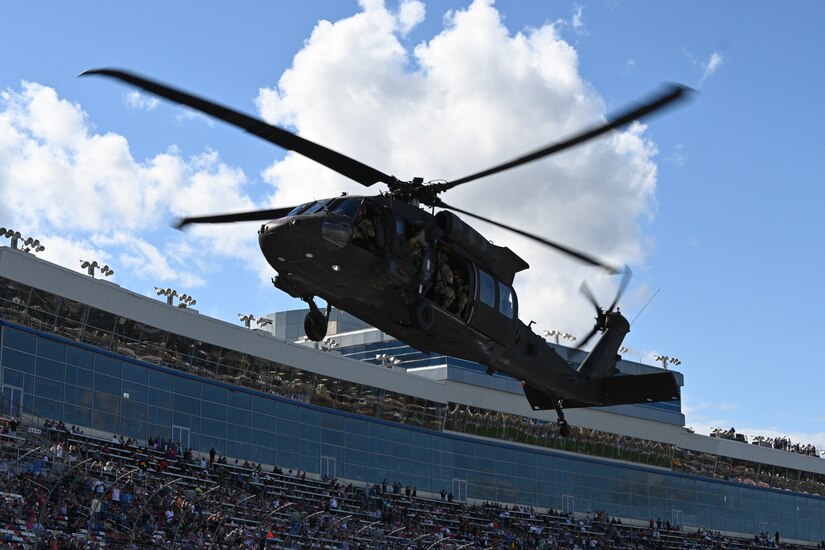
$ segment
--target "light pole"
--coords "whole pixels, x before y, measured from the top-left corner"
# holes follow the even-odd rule
[[[178,307],[185,308],[189,306],[193,306],[196,302],[196,300],[187,294],[179,294],[176,290],[169,288],[165,288],[154,287],[158,296],[166,296],[167,301],[167,305],[173,305],[173,301],[175,297],[178,297],[179,302]]]
[[[240,321],[242,321],[243,322],[246,328],[250,329],[252,321],[254,321],[257,319],[251,314],[242,314],[238,314]]]
[[[554,329],[549,331],[547,330],[543,331],[543,335],[547,338],[553,337],[555,341],[555,344],[560,345],[560,338],[572,342],[578,338],[569,333],[559,331]]]
[[[681,361],[677,358],[664,355],[654,355],[654,359],[658,362],[661,362],[663,369],[668,369],[668,363],[673,364],[671,365],[677,366],[681,364]]]
[[[392,356],[385,354],[376,354],[375,359],[381,362],[381,366],[387,368],[391,368],[394,366],[399,365],[402,361]]]
[[[4,227],[0,227],[0,237],[10,238],[11,242],[11,248],[16,249],[19,241],[22,237],[21,233],[12,229],[8,229]]]
[[[36,253],[45,250],[45,248],[38,239],[33,239],[31,236],[24,241],[24,247],[22,250],[27,253]]]
[[[87,274],[93,278],[95,277],[95,269],[98,269],[103,277],[108,277],[114,274],[114,270],[110,269],[108,265],[100,266],[97,261],[90,262],[86,260],[80,259],[82,269],[87,269]]]

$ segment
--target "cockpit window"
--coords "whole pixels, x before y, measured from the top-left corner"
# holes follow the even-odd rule
[[[502,283],[499,283],[499,311],[507,317],[512,319],[514,315],[514,297],[512,289]]]
[[[330,207],[333,212],[349,218],[354,218],[360,204],[362,200],[354,198],[346,198],[344,199],[336,199]]]
[[[297,206],[286,215],[290,216],[297,215],[304,213],[307,209],[315,204],[315,202],[309,202],[311,203],[307,203]]]
[[[324,200],[320,200],[315,202],[301,214],[310,214],[318,212],[324,209],[331,201],[331,199]]]

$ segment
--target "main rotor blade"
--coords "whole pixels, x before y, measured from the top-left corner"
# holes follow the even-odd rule
[[[503,224],[482,216],[448,205],[442,201],[439,201],[438,206],[464,214],[499,227],[510,231],[528,238],[550,247],[586,263],[599,267],[604,268],[612,274],[619,274],[621,270],[585,253],[576,250],[519,229]]]
[[[505,163],[445,184],[440,188],[447,190],[462,184],[504,171],[539,159],[572,147],[630,123],[658,110],[678,100],[686,99],[693,90],[685,86],[677,84],[671,84],[662,92],[654,96],[646,102],[632,109],[618,113],[604,124],[593,128],[564,141],[550,145]]]
[[[394,178],[358,161],[278,127],[269,124],[261,120],[188,93],[122,70],[107,68],[85,70],[80,76],[99,75],[111,77],[133,85],[154,94],[213,116],[283,148],[298,153],[327,167],[365,186],[370,186],[378,182],[391,183]]]
[[[608,309],[608,311],[614,311],[617,304],[627,287],[629,283],[632,273],[629,266],[625,266],[621,281],[614,300]]]
[[[180,218],[175,225],[176,229],[181,229],[190,224],[211,223],[209,224],[267,220],[277,219],[283,217],[295,208],[294,206],[282,208],[252,211],[227,214]]]

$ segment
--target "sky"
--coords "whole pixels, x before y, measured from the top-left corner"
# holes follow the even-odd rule
[[[257,249],[257,222],[177,231],[170,226],[176,217],[293,205],[346,192],[373,194],[329,170],[221,123],[102,77],[76,77],[87,68],[117,67],[143,74],[277,124],[402,179],[456,179],[563,139],[675,81],[697,90],[691,102],[561,154],[453,189],[444,201],[632,268],[633,278],[620,306],[633,325],[626,341],[628,359],[652,363],[655,354],[678,358],[685,377],[683,404],[687,424],[699,432],[732,427],[747,435],[784,436],[825,449],[822,354],[817,350],[825,292],[823,205],[825,85],[821,68],[825,3],[611,1],[594,3],[572,2],[367,0],[264,2],[239,3],[163,2],[4,2],[0,63],[0,224],[41,240],[46,248],[39,256],[80,272],[80,260],[95,260],[114,269],[113,283],[155,298],[155,287],[170,287],[195,297],[200,313],[239,324],[238,314],[260,315],[303,306],[271,286],[273,272]],[[534,320],[535,331],[557,330],[583,336],[592,326],[593,310],[577,289],[586,280],[604,305],[611,303],[619,280],[517,236],[468,219],[496,244],[506,244],[532,265],[515,279],[522,321]]]

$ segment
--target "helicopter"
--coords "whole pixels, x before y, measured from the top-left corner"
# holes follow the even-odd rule
[[[112,78],[222,120],[280,147],[305,156],[367,187],[383,182],[388,190],[371,196],[342,195],[294,206],[245,212],[182,218],[176,223],[179,229],[191,224],[263,221],[258,232],[260,250],[278,275],[272,279],[275,288],[309,304],[304,324],[307,339],[320,342],[326,336],[331,307],[339,308],[424,353],[434,352],[486,365],[488,375],[500,372],[520,381],[532,410],[556,410],[560,435],[567,437],[570,432],[564,409],[677,400],[681,395],[673,372],[632,375],[618,373],[619,348],[631,326],[617,306],[631,276],[630,269],[614,267],[586,253],[445,203],[439,196],[452,188],[555,154],[619,128],[686,99],[693,90],[675,83],[637,105],[565,140],[457,180],[425,182],[420,176],[404,181],[347,156],[254,117],[128,71],[111,68],[85,70],[80,76],[98,75]],[[607,308],[601,307],[585,283],[580,289],[596,310],[595,326],[577,347],[583,348],[596,334],[602,334],[580,365],[576,368],[518,317],[518,299],[513,287],[515,275],[530,266],[508,247],[495,245],[461,218],[458,214],[484,221],[548,246],[574,259],[622,275],[615,298]],[[316,297],[327,303],[324,311],[317,306]]]

